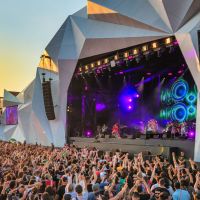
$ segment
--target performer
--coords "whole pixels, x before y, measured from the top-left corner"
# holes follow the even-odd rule
[[[180,129],[180,133],[182,137],[187,137],[186,123],[187,122],[183,122],[181,125]]]
[[[115,137],[121,138],[120,135],[120,130],[118,122],[117,124],[116,122],[113,126],[112,131],[112,135]]]
[[[103,124],[102,129],[102,134],[105,136],[106,135],[108,130],[108,126],[105,125],[107,124]]]

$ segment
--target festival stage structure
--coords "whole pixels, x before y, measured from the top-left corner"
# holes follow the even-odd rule
[[[67,18],[61,27],[47,46],[37,70],[35,79],[21,92],[16,96],[6,90],[4,97],[4,105],[2,121],[0,128],[0,139],[7,140],[13,138],[22,142],[26,140],[27,143],[38,143],[44,145],[49,145],[53,143],[57,146],[63,146],[68,135],[67,128],[67,102],[68,90],[72,79],[75,73],[80,67],[80,60],[122,50],[167,38],[174,38],[181,51],[199,92],[200,91],[200,85],[199,42],[198,33],[200,29],[200,7],[199,0],[111,0],[107,1],[103,0],[88,0],[87,6]],[[200,161],[200,154],[198,154],[200,146],[200,97],[198,92],[197,100],[196,131],[194,158],[196,161]],[[6,124],[6,113],[16,113],[8,109],[12,106],[17,106],[18,118],[16,121],[14,115]],[[96,67],[89,63],[91,66],[85,65],[84,70],[92,67],[96,68],[99,64]],[[110,65],[114,64],[113,60],[109,60]]]

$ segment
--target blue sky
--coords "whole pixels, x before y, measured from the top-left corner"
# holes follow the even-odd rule
[[[12,0],[0,0],[0,96],[2,96],[4,88],[9,90],[20,91],[34,78],[39,58],[48,43],[55,34],[68,15],[72,14],[86,5],[86,0]]]

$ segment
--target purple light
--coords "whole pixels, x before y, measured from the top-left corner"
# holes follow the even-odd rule
[[[189,139],[190,138],[194,138],[195,136],[195,132],[194,131],[190,131],[188,134]]]
[[[136,98],[139,98],[141,96],[138,94],[137,93]]]
[[[169,71],[168,75],[171,76],[174,74],[170,72]]]
[[[129,56],[128,59],[131,60],[133,59],[133,56]]]
[[[131,97],[130,99],[129,97],[128,102],[130,102],[131,104],[132,100]]]
[[[101,111],[105,110],[106,106],[104,103],[96,103],[96,111],[100,112]]]
[[[86,130],[84,134],[86,138],[87,136],[88,138],[92,137],[92,131],[90,130]]]
[[[152,74],[150,73],[149,71],[147,74],[148,76]]]
[[[132,106],[130,104],[128,107],[128,110],[132,110]]]
[[[184,71],[180,70],[179,69],[178,74],[180,74]]]
[[[85,86],[84,90],[85,89],[86,92],[88,90],[88,86]]]

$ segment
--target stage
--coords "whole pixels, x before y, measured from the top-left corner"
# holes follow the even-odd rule
[[[75,137],[70,137],[70,143],[75,145],[79,147],[94,147],[100,150],[107,151],[112,151],[118,149],[122,151],[123,152],[128,152],[131,154],[136,154],[140,152],[144,152],[149,151],[153,155],[164,155],[170,158],[170,154],[174,151],[178,153],[178,152],[183,151],[185,152],[187,158],[193,158],[194,156],[194,149],[195,141],[193,140],[170,139],[139,139],[141,138],[135,139],[125,139],[107,138],[103,138],[96,140],[94,139],[96,138]]]

